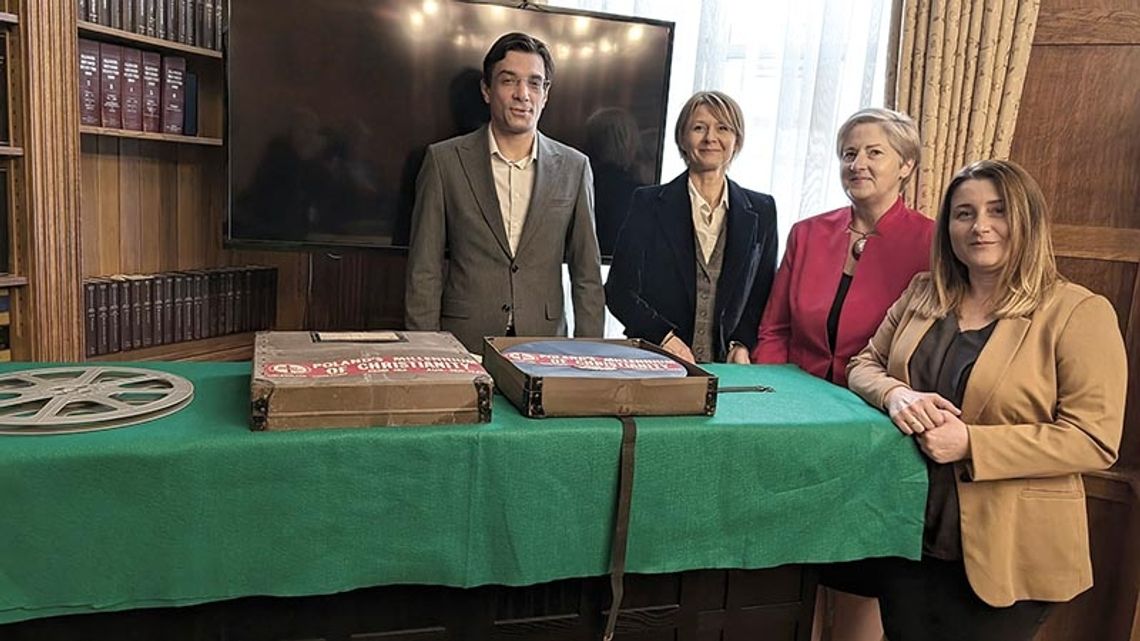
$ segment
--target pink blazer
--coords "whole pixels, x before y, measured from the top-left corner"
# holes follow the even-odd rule
[[[751,354],[754,363],[791,363],[818,377],[825,377],[830,364],[832,382],[845,386],[847,361],[865,347],[891,305],[906,288],[915,274],[928,270],[934,223],[921,213],[907,208],[901,197],[878,222],[876,234],[869,237],[855,272],[840,315],[834,355],[828,347],[827,319],[839,285],[848,250],[851,207],[846,207],[803,220],[793,225],[759,328],[757,345]]]

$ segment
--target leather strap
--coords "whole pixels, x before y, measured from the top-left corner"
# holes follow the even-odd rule
[[[623,583],[626,559],[635,460],[636,424],[631,416],[621,416],[623,431],[619,462],[619,483],[611,548],[610,574],[612,601],[604,632],[603,641],[612,641],[624,591]]]

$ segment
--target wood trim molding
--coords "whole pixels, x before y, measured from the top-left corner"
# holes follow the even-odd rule
[[[1069,9],[1057,11],[1049,11],[1043,7],[1040,13],[1035,35],[1034,45],[1140,44],[1140,11],[1121,10],[1100,8],[1092,9]]]
[[[1140,229],[1099,227],[1057,224],[1052,226],[1055,255],[1073,258],[1083,258],[1136,263],[1140,263]]]
[[[30,285],[23,289],[22,321],[31,359],[41,361],[80,361],[84,355],[80,279],[79,206],[79,160],[78,101],[76,3],[72,0],[22,0],[21,4],[21,52],[25,65],[26,99],[23,116],[24,178],[27,191],[27,207],[22,241],[26,247],[20,269]]]

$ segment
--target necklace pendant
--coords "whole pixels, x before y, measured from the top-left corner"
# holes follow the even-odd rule
[[[859,260],[864,250],[867,241],[867,237],[863,237],[856,240],[852,246],[851,251],[852,256],[855,261]]]

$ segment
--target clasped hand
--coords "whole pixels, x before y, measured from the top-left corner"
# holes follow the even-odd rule
[[[969,457],[969,433],[965,425],[960,419],[961,411],[951,402],[935,393],[918,392],[907,387],[900,386],[889,392],[886,399],[887,411],[892,421],[903,434],[915,437],[922,451],[936,463],[949,463]]]

